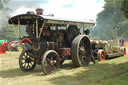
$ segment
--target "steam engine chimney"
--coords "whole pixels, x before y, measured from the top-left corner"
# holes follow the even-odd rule
[[[44,9],[38,8],[35,10],[37,15],[43,15],[43,10]]]

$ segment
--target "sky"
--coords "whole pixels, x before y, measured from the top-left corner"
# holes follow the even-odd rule
[[[87,19],[94,20],[95,22],[96,18],[96,15],[103,10],[104,2],[104,0],[10,0],[10,2],[8,4],[9,8],[13,9],[15,11],[11,14],[13,15],[26,13],[28,11],[35,11],[36,8],[42,8],[44,9],[44,13],[45,15],[48,14],[52,14],[50,13],[54,14],[55,17],[76,19]]]

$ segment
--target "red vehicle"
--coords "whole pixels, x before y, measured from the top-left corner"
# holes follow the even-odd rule
[[[14,40],[8,43],[8,50],[11,51],[22,51],[22,43],[21,45],[20,41],[16,40]]]

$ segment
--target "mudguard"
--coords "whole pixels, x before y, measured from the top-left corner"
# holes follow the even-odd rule
[[[33,52],[32,46],[28,43],[24,43],[23,46],[23,51],[26,51],[31,50]]]

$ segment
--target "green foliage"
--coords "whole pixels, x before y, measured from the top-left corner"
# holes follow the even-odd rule
[[[96,27],[93,33],[96,38],[108,40],[109,39],[117,39],[124,38],[126,40],[128,39],[127,36],[126,37],[128,31],[126,31],[128,26],[128,23],[125,22],[127,22],[125,16],[124,17],[123,13],[121,9],[122,5],[122,0],[105,0],[104,10],[97,15],[97,17],[98,17],[96,21],[97,21]]]
[[[0,0],[0,10],[5,8],[5,4],[10,0]]]
[[[124,14],[126,17],[127,19],[128,17],[128,0],[123,0],[122,4],[122,8],[121,8],[124,13]]]
[[[11,9],[7,7],[7,4],[9,0],[0,0],[0,18],[1,16],[0,23],[0,40],[3,39],[11,40],[14,39],[18,38],[14,36],[16,36],[16,35],[14,30],[12,26],[8,25],[8,20],[9,18],[7,17],[11,16],[8,14],[10,14],[12,10]]]
[[[4,8],[3,6],[3,2],[2,4],[1,0],[0,1],[0,9]]]
[[[16,34],[14,30],[15,30],[13,26],[6,25],[5,28],[4,26],[2,32],[0,32],[0,40],[4,39],[11,40],[17,39]]]

